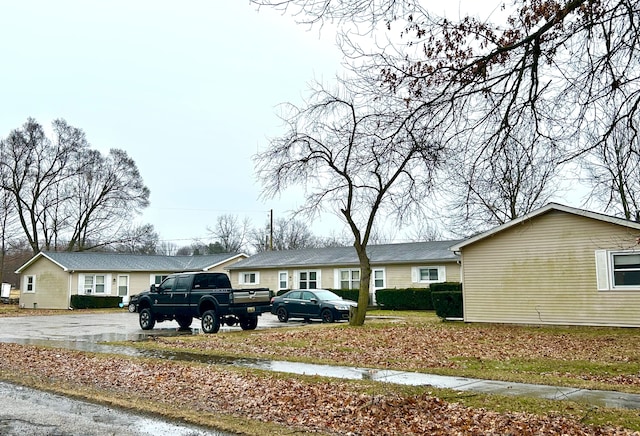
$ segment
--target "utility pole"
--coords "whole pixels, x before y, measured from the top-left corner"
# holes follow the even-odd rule
[[[270,239],[269,250],[272,251],[273,251],[273,209],[271,209],[270,212],[270,236],[269,241]]]

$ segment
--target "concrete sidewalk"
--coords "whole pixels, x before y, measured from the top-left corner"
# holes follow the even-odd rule
[[[480,392],[490,394],[527,396],[555,400],[569,400],[587,403],[597,406],[603,407],[633,409],[640,409],[640,394],[632,394],[613,391],[589,390],[585,389],[488,380],[399,371],[307,364],[276,361],[255,365],[263,369],[268,369],[274,371],[310,375],[315,375],[351,379],[360,379],[414,386],[429,386],[464,391]]]

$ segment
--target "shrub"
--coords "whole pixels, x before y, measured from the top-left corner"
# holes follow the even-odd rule
[[[450,283],[440,283],[431,285],[432,291],[431,297],[437,316],[444,319],[449,318],[463,318],[463,312],[462,283],[448,282]]]
[[[117,308],[122,301],[122,297],[116,296],[104,296],[96,297],[98,296],[80,295],[71,295],[71,307],[75,309],[104,308]]]
[[[381,289],[376,291],[376,302],[385,309],[392,310],[434,310],[431,297],[431,289],[427,288],[409,288],[405,289]]]
[[[359,293],[359,289],[328,289],[343,298],[346,299],[358,302]]]

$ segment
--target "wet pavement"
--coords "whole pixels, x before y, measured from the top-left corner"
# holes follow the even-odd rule
[[[503,395],[519,395],[558,400],[573,400],[605,407],[640,409],[640,394],[628,394],[611,391],[603,391],[509,382],[505,382],[400,371],[311,364],[269,360],[225,358],[180,352],[171,352],[159,350],[144,350],[131,347],[117,347],[97,343],[107,341],[129,341],[144,340],[152,336],[166,335],[170,336],[199,334],[199,321],[195,319],[192,330],[180,331],[176,322],[166,322],[157,324],[155,329],[146,332],[139,328],[137,314],[125,313],[77,314],[12,318],[0,318],[0,341],[53,346],[86,351],[115,353],[128,355],[241,366],[279,372],[382,382],[409,385],[418,385]],[[300,325],[304,322],[279,323],[274,315],[266,314],[259,318],[258,329]],[[242,330],[238,327],[223,326],[218,334]]]
[[[152,436],[168,435],[175,436],[232,436],[229,434],[199,427],[182,425],[155,418],[128,412],[62,396],[7,383],[0,382],[0,397],[2,401],[0,408],[0,435],[61,436],[74,436],[78,435],[89,436]],[[34,414],[34,408],[39,412]]]

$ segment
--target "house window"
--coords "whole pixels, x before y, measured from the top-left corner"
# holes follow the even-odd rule
[[[282,271],[278,273],[278,288],[279,290],[288,289],[288,272],[286,271]]]
[[[240,281],[239,280],[240,284],[259,284],[259,273],[257,272],[247,272],[243,273],[240,273],[239,277]]]
[[[373,279],[374,289],[382,289],[386,287],[385,282],[385,270],[383,269],[375,269],[372,271],[373,275]]]
[[[421,282],[430,281],[437,281],[438,279],[438,269],[436,268],[421,268],[420,271],[420,276],[419,278]]]
[[[640,286],[640,253],[620,253],[616,254],[612,254],[613,278],[613,283],[614,287],[627,287],[629,286],[636,287]]]
[[[421,267],[414,267],[412,270],[412,282],[417,283],[429,283],[442,282],[446,281],[445,272],[445,266],[423,266]]]
[[[85,294],[90,294],[94,293],[99,294],[105,294],[105,275],[84,275],[84,286]]]
[[[298,271],[298,281],[300,289],[318,289],[318,279],[320,275],[318,271]]]
[[[348,270],[340,270],[340,289],[360,289],[360,269],[350,269]]]
[[[597,289],[602,291],[609,290],[640,290],[640,252],[636,251],[623,252],[619,251],[595,250],[596,269]]]
[[[153,275],[151,284],[159,285],[160,284],[166,279],[168,275]]]
[[[24,291],[22,292],[29,293],[35,293],[35,276],[26,276],[25,278],[25,282]]]

